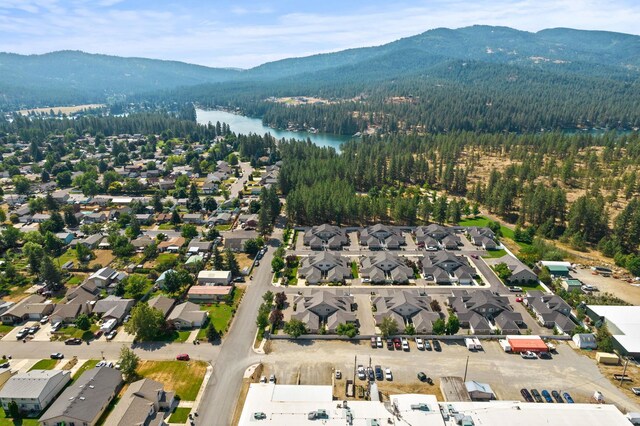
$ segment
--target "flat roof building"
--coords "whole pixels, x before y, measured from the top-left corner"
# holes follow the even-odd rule
[[[586,312],[589,317],[596,323],[600,321],[605,323],[614,340],[615,347],[621,351],[623,355],[628,355],[640,360],[640,306],[618,306],[588,305]]]

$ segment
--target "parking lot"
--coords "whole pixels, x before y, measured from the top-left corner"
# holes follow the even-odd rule
[[[460,343],[442,343],[442,352],[417,350],[414,342],[410,342],[410,352],[371,348],[369,342],[305,341],[296,342],[286,341],[272,341],[273,352],[264,359],[265,374],[275,374],[279,383],[292,384],[298,383],[331,385],[333,369],[341,369],[344,379],[354,377],[357,364],[379,366],[392,369],[394,386],[423,388],[416,376],[420,370],[433,378],[437,387],[439,376],[464,376],[467,356],[469,360],[466,380],[474,380],[489,384],[500,400],[521,400],[520,388],[556,390],[570,393],[576,402],[588,402],[596,389],[602,392],[608,402],[617,404],[623,410],[640,411],[640,404],[632,401],[601,374],[594,362],[563,343],[558,344],[558,353],[550,360],[535,359],[531,360],[522,359],[519,355],[504,353],[497,342],[483,342],[484,351],[470,352]],[[356,378],[356,384],[366,383]]]
[[[571,272],[571,275],[586,284],[597,287],[600,292],[608,292],[625,301],[634,305],[640,305],[640,287],[636,286],[640,284],[640,282],[635,283],[635,285],[632,284],[617,278],[609,277],[605,277],[598,275],[592,275],[591,270],[589,269],[578,269],[574,272]]]

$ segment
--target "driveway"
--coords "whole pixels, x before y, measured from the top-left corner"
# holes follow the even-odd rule
[[[16,336],[20,330],[36,325],[40,325],[39,321],[37,321],[31,320],[24,323],[15,327],[1,339],[1,341],[6,342],[15,342],[18,340]],[[40,330],[35,333],[38,333],[42,330]]]
[[[353,296],[358,307],[356,314],[358,320],[360,325],[359,334],[364,335],[371,335],[375,334],[375,321],[372,314],[371,304],[370,300],[370,296],[366,294],[357,294]]]
[[[46,342],[50,341],[51,335],[51,330],[52,324],[49,322],[43,325],[42,325],[40,330],[36,332],[32,339],[32,341],[39,341]]]

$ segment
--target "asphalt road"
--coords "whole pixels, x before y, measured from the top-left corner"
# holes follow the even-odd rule
[[[196,424],[207,425],[231,425],[232,418],[238,399],[245,370],[251,365],[260,361],[261,357],[254,352],[251,347],[257,330],[256,319],[258,308],[262,301],[262,295],[269,290],[275,290],[271,285],[271,261],[276,247],[280,245],[283,229],[277,226],[268,245],[269,249],[260,262],[260,266],[253,271],[253,280],[251,280],[228,334],[223,342],[202,400],[203,402],[199,410]]]

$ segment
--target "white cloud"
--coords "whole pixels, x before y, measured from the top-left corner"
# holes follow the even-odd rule
[[[136,10],[129,8],[120,0],[74,0],[70,3],[54,0],[0,0],[0,50],[22,53],[42,53],[55,50],[70,49],[117,55],[172,59],[209,65],[231,67],[247,67],[282,58],[363,46],[378,45],[438,27],[454,28],[476,24],[502,25],[530,31],[554,27],[609,30],[636,34],[640,32],[640,4],[617,0],[463,0],[415,1],[408,5],[388,3],[345,12],[323,13],[277,12],[274,5],[247,7],[239,5],[226,11],[219,10],[208,13],[187,4],[169,7],[150,7]],[[272,13],[268,21],[257,15]]]

